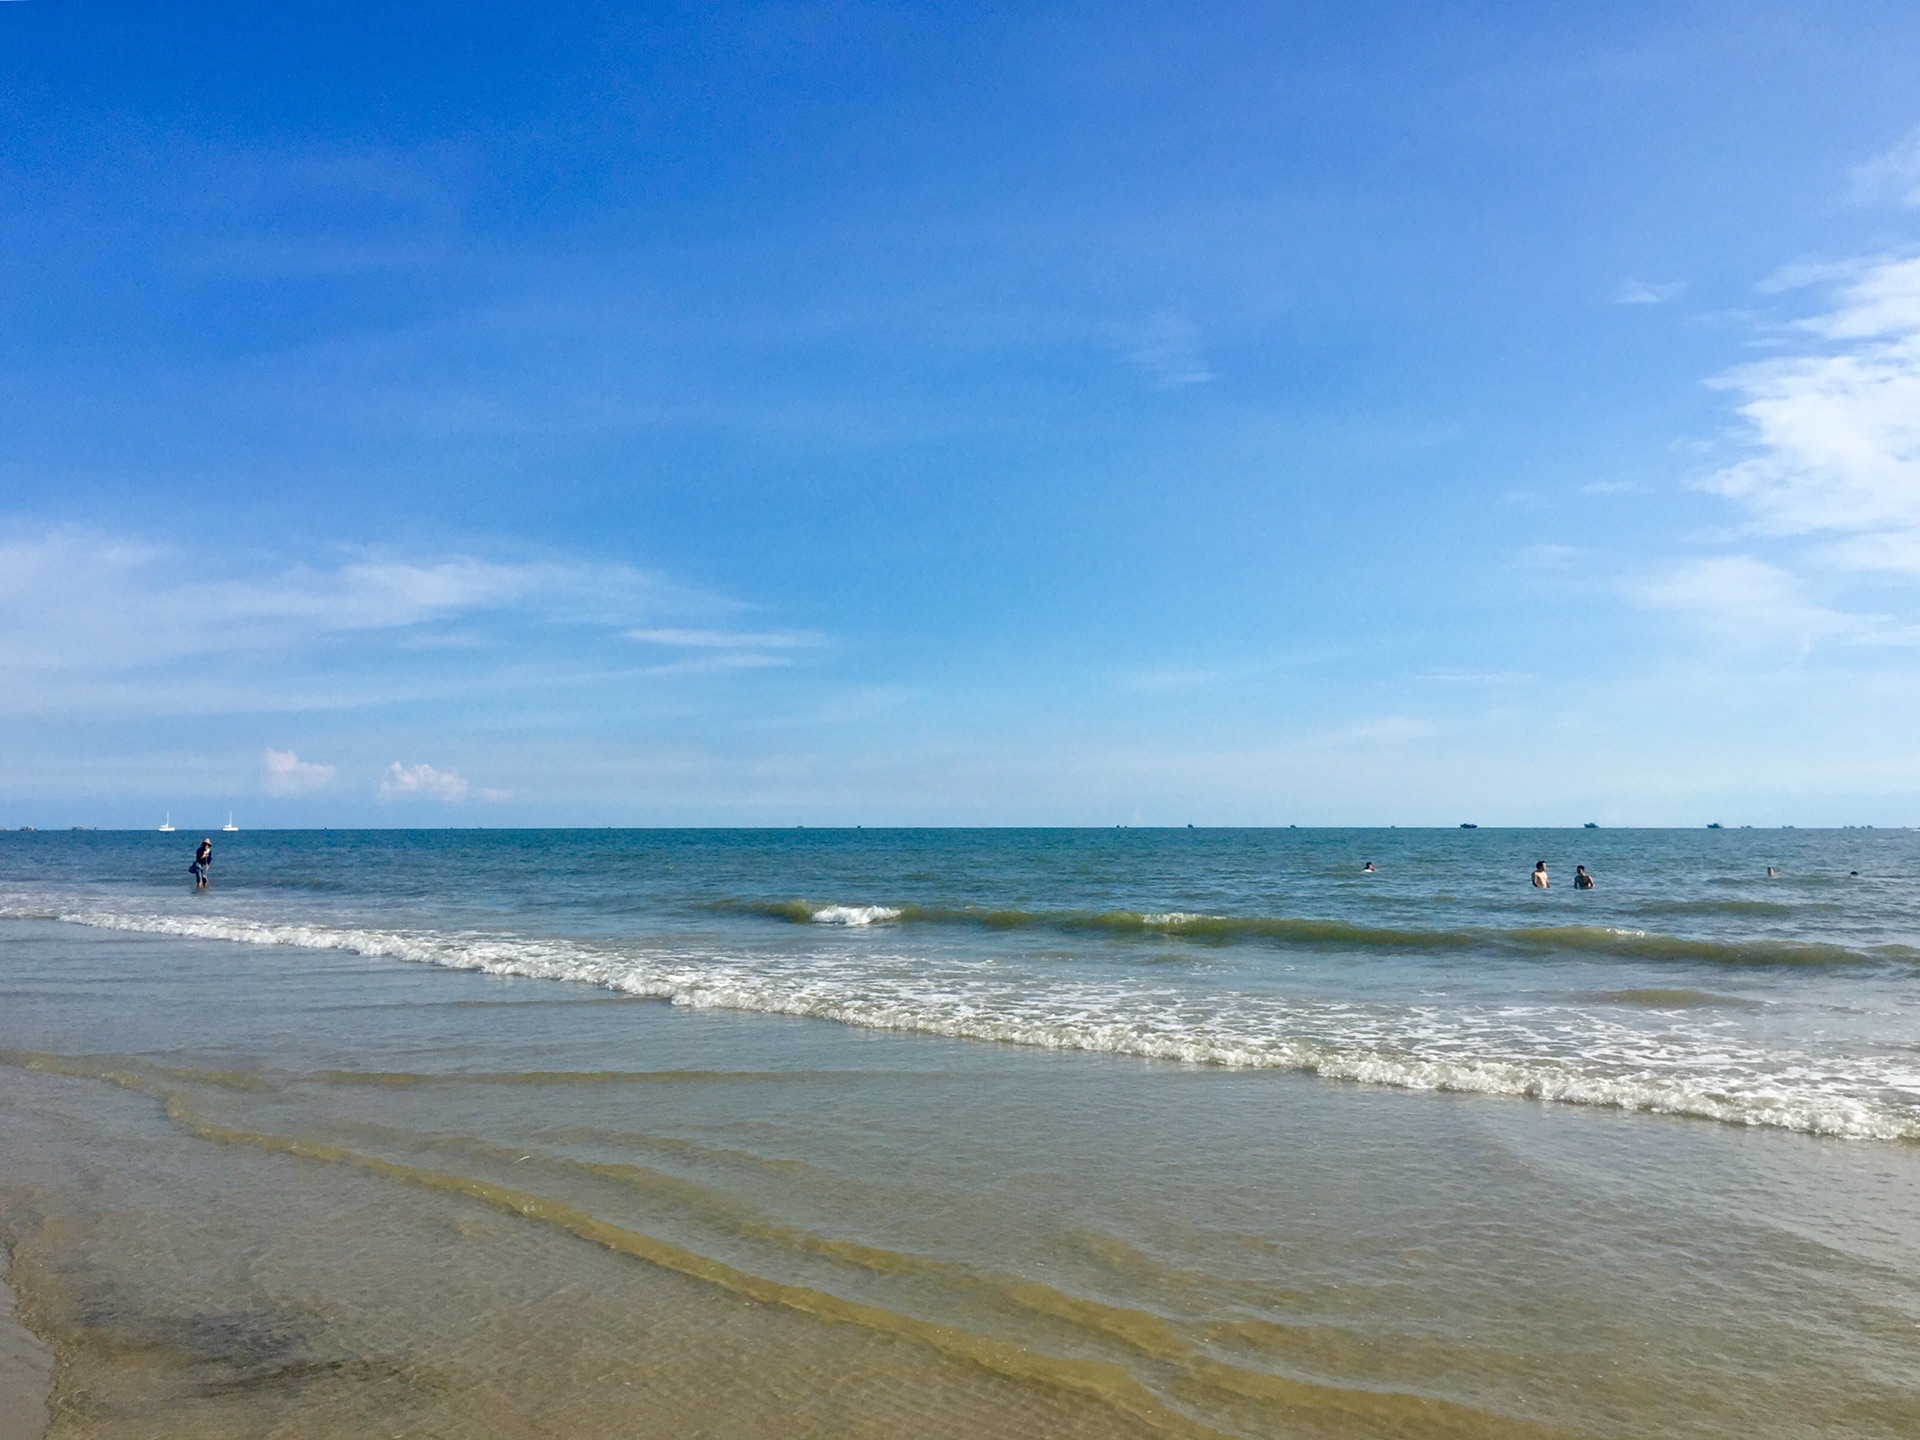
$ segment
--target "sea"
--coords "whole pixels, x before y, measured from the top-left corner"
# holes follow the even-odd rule
[[[55,1435],[1886,1435],[1920,1435],[1920,836],[1909,830],[1482,829],[216,831],[211,888],[196,893],[186,869],[199,833],[0,833],[0,1224],[22,1317],[56,1352]]]

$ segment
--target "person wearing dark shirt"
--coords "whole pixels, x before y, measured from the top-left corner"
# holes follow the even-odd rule
[[[207,889],[213,848],[210,837],[203,837],[196,851],[193,864],[189,868],[195,878],[196,890]]]

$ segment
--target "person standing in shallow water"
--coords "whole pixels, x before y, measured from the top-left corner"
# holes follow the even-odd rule
[[[196,850],[193,864],[189,868],[195,879],[196,890],[207,889],[212,855],[212,843],[210,837],[203,837]]]
[[[1539,860],[1536,864],[1531,876],[1531,883],[1536,888],[1544,889],[1549,888],[1550,883],[1545,860]]]
[[[1590,890],[1594,888],[1594,880],[1583,865],[1576,865],[1576,871],[1573,883],[1575,889]]]

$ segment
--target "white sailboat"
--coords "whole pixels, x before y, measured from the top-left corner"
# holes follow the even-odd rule
[[[172,826],[169,810],[162,824],[158,829],[160,833],[173,833],[176,827]]]
[[[221,827],[223,832],[230,833],[237,833],[239,829],[233,818],[233,812],[230,811],[228,822]]]

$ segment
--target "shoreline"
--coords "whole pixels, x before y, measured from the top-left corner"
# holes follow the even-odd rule
[[[1920,1293],[1920,1152],[1572,1109],[1114,1062],[1105,1056],[813,1024],[761,1013],[616,1002],[585,989],[329,952],[48,925],[0,952],[1,1170],[25,1306],[62,1344],[54,1372],[63,1404],[83,1396],[88,1430],[106,1435],[483,1433],[506,1440],[724,1433],[742,1440],[991,1440],[1035,1433],[1132,1440],[1205,1426],[1221,1433],[1536,1437],[1587,1432],[1591,1413],[1618,1413],[1637,1432],[1712,1427],[1768,1440],[1818,1433],[1920,1434],[1905,1297]],[[1863,1266],[1886,1278],[1888,1306],[1857,1293]]]
[[[41,1440],[51,1424],[47,1403],[51,1389],[53,1357],[47,1346],[18,1320],[14,1296],[6,1281],[10,1266],[10,1253],[0,1245],[0,1440]]]

